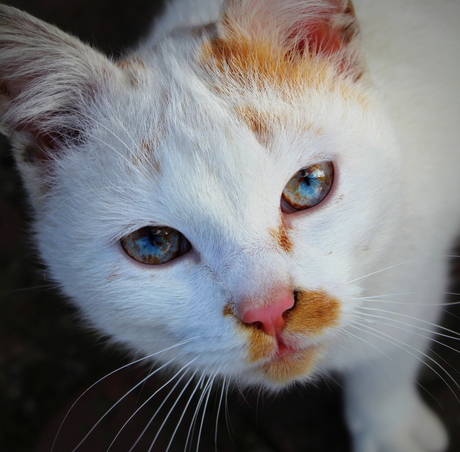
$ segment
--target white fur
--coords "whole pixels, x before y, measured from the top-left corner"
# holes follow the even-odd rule
[[[185,28],[217,21],[223,2],[208,0],[177,0],[171,3],[152,35],[134,54],[142,63],[131,73],[49,26],[38,33],[43,24],[2,5],[0,9],[0,79],[21,96],[16,104],[0,98],[1,129],[12,137],[18,161],[35,208],[38,246],[51,274],[92,325],[142,356],[186,342],[164,353],[161,358],[213,375],[229,376],[240,383],[272,387],[255,364],[247,364],[247,342],[222,311],[228,301],[267,293],[278,284],[326,291],[342,301],[340,326],[326,332],[321,340],[327,346],[317,369],[343,371],[347,388],[347,415],[357,452],[414,452],[443,450],[447,442],[443,428],[419,399],[413,382],[428,341],[418,334],[439,319],[439,303],[446,288],[446,259],[459,226],[459,89],[459,3],[445,0],[355,1],[365,54],[373,86],[361,85],[367,108],[355,97],[344,97],[335,85],[329,90],[302,89],[289,102],[278,91],[216,80],[197,63],[195,53],[204,37]],[[333,196],[320,207],[289,217],[293,253],[285,254],[275,246],[268,231],[279,226],[279,199],[286,182],[302,167],[332,159],[339,170]],[[193,251],[161,268],[137,264],[123,253],[118,239],[148,224],[166,225],[181,231],[192,243]],[[40,163],[23,162],[20,152],[33,140],[32,123],[46,130],[65,127],[84,128],[86,140],[69,146],[70,139],[60,142],[49,171]],[[276,133],[266,149],[236,115],[233,107],[247,103],[272,114]],[[276,1],[249,0],[246,8],[276,8]],[[145,140],[153,142],[151,155],[146,155],[140,143]],[[67,112],[63,118],[47,115],[58,107]],[[6,15],[22,26],[16,28],[3,19]],[[210,88],[220,82],[220,93]],[[312,339],[298,338],[306,346]],[[39,50],[30,45],[39,39]],[[279,125],[276,118],[287,118]]]

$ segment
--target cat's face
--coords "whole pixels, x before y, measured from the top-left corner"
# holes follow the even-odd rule
[[[345,63],[317,55],[309,56],[303,46],[296,45],[297,56],[261,45],[257,38],[236,46],[242,39],[231,32],[231,7],[218,27],[176,33],[116,65],[101,63],[101,83],[87,103],[76,106],[85,126],[62,139],[55,160],[41,157],[23,158],[30,150],[29,136],[17,135],[18,159],[37,210],[37,237],[39,249],[52,274],[93,325],[143,356],[164,350],[157,357],[162,361],[208,373],[232,376],[242,382],[276,386],[310,376],[325,355],[334,353],[334,344],[352,317],[360,287],[354,280],[368,273],[392,237],[399,201],[398,160],[391,129],[368,82],[351,74]],[[6,103],[17,88],[13,86],[2,93]]]

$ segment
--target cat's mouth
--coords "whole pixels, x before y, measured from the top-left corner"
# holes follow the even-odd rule
[[[260,365],[259,369],[266,378],[271,382],[277,384],[283,384],[288,383],[296,379],[304,377],[312,373],[317,361],[319,354],[319,345],[299,348],[287,345],[282,339],[278,338],[274,347],[274,352],[271,358]]]
[[[266,380],[276,385],[285,384],[297,379],[302,378],[311,374],[318,360],[321,346],[317,344],[300,344],[294,338],[281,334],[271,337],[253,332],[250,342],[249,351],[249,360],[256,365],[255,369],[263,375]]]

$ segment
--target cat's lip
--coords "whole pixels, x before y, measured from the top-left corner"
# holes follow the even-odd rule
[[[285,356],[293,354],[298,352],[299,350],[290,346],[284,342],[284,341],[281,337],[277,336],[276,340],[277,344],[277,348],[275,356],[277,359],[285,357]]]

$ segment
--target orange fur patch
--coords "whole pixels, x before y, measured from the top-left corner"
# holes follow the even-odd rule
[[[307,336],[321,335],[324,329],[337,325],[340,313],[340,303],[335,297],[329,296],[325,291],[301,291],[297,293],[295,307],[285,313],[286,326],[285,331],[289,334],[295,333]],[[242,333],[247,337],[248,345],[248,362],[256,362],[273,358],[276,352],[276,339],[266,334],[254,324],[245,324],[235,314],[233,304],[227,303],[223,310],[223,315],[233,317]],[[276,375],[275,381],[283,375],[304,374],[313,364],[313,359],[316,355],[311,348],[297,353],[273,360],[263,365],[264,373]]]
[[[300,43],[295,41],[274,43],[261,37],[252,37],[225,16],[220,23],[221,31],[217,36],[210,37],[203,42],[200,54],[200,62],[207,71],[221,78],[215,86],[216,91],[222,92],[222,87],[228,83],[239,84],[243,90],[252,87],[263,90],[269,85],[275,85],[280,93],[285,91],[292,97],[292,91],[309,87],[315,88],[326,87],[341,90],[345,98],[356,98],[359,102],[367,105],[368,99],[353,82],[359,80],[365,72],[364,64],[358,57],[352,56],[350,61],[341,53],[342,44],[348,44],[357,33],[358,29],[355,20],[335,33],[339,42],[336,51],[324,55],[301,51],[297,47]],[[344,12],[345,16],[354,17],[353,5],[349,2]],[[347,67],[354,68],[351,72],[352,80],[343,78],[340,73],[347,72]],[[261,122],[256,121],[255,130]],[[325,25],[320,21],[318,27]],[[251,122],[253,117],[249,116]]]
[[[282,87],[294,87],[300,84],[318,86],[331,77],[331,66],[326,61],[308,56],[300,57],[291,52],[281,52],[280,49],[275,49],[271,43],[254,41],[243,35],[232,35],[226,39],[216,38],[204,42],[202,49],[202,61],[205,67],[212,71],[230,75],[233,79],[243,81],[249,79],[262,86],[266,84],[275,84]]]
[[[281,247],[287,254],[291,251],[293,246],[291,241],[288,235],[287,234],[286,228],[282,226],[278,228],[270,229],[270,234],[273,238],[279,247]]]
[[[253,325],[246,325],[242,323],[245,327],[246,332],[248,335],[248,341],[249,345],[248,352],[248,362],[255,362],[272,357],[274,353],[275,349],[275,339],[272,337],[267,335],[260,329]]]
[[[316,348],[311,348],[306,350],[271,361],[262,366],[262,373],[270,380],[275,383],[285,383],[291,381],[296,378],[304,376],[310,372],[314,367],[316,359],[318,353]]]
[[[296,298],[296,303],[294,308],[286,313],[286,332],[293,333],[301,333],[310,336],[319,334],[325,329],[337,325],[340,313],[340,302],[335,298],[327,294],[323,291],[298,291]]]

